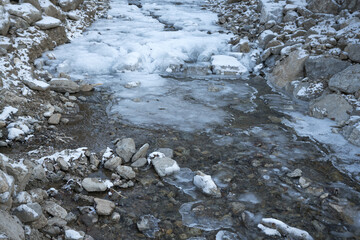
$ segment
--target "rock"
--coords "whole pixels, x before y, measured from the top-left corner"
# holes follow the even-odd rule
[[[200,171],[197,171],[195,176],[194,177],[193,182],[195,186],[201,190],[204,194],[216,197],[221,197],[221,193],[214,181],[212,179],[210,175],[207,175]]]
[[[288,177],[292,178],[296,178],[301,177],[302,173],[302,170],[300,169],[295,169],[294,171],[287,174]]]
[[[24,240],[25,238],[25,234],[21,223],[16,217],[12,216],[7,212],[6,211],[0,210],[0,233],[1,233],[7,236],[7,239],[16,240]]]
[[[85,233],[81,231],[77,231],[72,229],[68,229],[66,230],[65,231],[65,240],[83,240],[85,236]]]
[[[32,172],[29,168],[24,165],[13,165],[7,164],[5,165],[6,171],[9,175],[13,176],[15,180],[15,184],[17,185],[17,191],[23,191],[28,183],[31,176],[32,176]]]
[[[279,233],[280,232],[283,236],[287,236],[291,238],[289,239],[313,240],[309,233],[303,230],[296,228],[290,226],[279,220],[272,218],[263,218],[258,226],[260,229],[259,225],[264,226],[266,226],[266,231],[263,232],[271,232],[268,230],[275,230]]]
[[[30,79],[22,79],[22,82],[31,89],[33,90],[42,91],[46,91],[50,86],[49,84],[43,81],[34,79],[28,80]]]
[[[96,178],[86,178],[82,181],[82,185],[85,190],[89,192],[101,192],[106,191],[106,190],[108,187],[112,186],[111,182],[108,180],[103,181],[103,180]]]
[[[174,151],[172,149],[168,148],[160,148],[155,151],[158,152],[163,153],[166,157],[171,158],[173,158],[174,154]]]
[[[220,75],[237,75],[245,73],[247,73],[247,68],[238,61],[235,57],[223,55],[213,55],[211,58],[211,66],[213,73]]]
[[[13,214],[17,216],[23,223],[27,223],[32,222],[37,220],[41,217],[42,213],[42,209],[40,205],[37,203],[30,203],[26,204],[23,204],[15,208]]]
[[[264,48],[265,48],[266,45],[275,37],[276,37],[276,33],[275,35],[271,30],[265,30],[265,31],[261,33],[258,39],[259,43],[259,47]]]
[[[155,170],[160,177],[163,177],[174,174],[176,172],[180,171],[180,168],[175,160],[172,159],[167,157],[160,158],[156,157],[157,158],[152,159],[152,163],[155,169]]]
[[[58,0],[58,3],[62,10],[66,12],[77,9],[81,3],[82,4],[85,1],[83,0]]]
[[[299,179],[299,183],[302,188],[306,188],[310,186],[311,182],[306,179],[307,178],[301,177]]]
[[[42,166],[43,165],[38,165],[34,167],[32,173],[31,178],[37,180],[39,180],[43,182],[47,182],[48,181],[47,178],[45,170]]]
[[[128,166],[118,166],[116,169],[117,173],[123,178],[127,179],[131,179],[135,178],[136,175],[132,168]]]
[[[50,89],[57,92],[66,93],[66,92],[71,93],[76,93],[80,91],[80,86],[74,82],[66,78],[54,78],[49,82],[50,86]]]
[[[98,215],[111,215],[115,207],[115,204],[111,201],[98,198],[94,198],[94,200],[96,204],[96,211]]]
[[[348,120],[349,118],[349,113],[351,113],[353,109],[351,105],[347,102],[345,98],[340,95],[336,94],[331,94],[327,95],[324,95],[310,102],[309,111],[311,116],[318,118],[322,118],[327,117],[331,119],[336,121],[337,123],[341,123]]]
[[[119,213],[115,212],[114,212],[111,217],[111,220],[114,222],[119,222],[121,217]]]
[[[348,56],[350,59],[351,60],[355,62],[360,63],[360,44],[349,44],[346,48],[345,50],[348,52]]]
[[[52,201],[46,201],[43,206],[45,211],[49,213],[51,215],[55,217],[56,217],[60,218],[65,219],[68,213],[67,212],[65,209],[56,203]]]
[[[5,173],[1,170],[0,171],[0,193],[3,193],[9,191],[10,187],[7,180],[7,174]]]
[[[52,114],[50,118],[48,119],[48,123],[53,125],[57,125],[61,122],[60,121],[62,115],[59,113],[54,113],[56,114]]]
[[[291,10],[287,12],[283,20],[285,22],[295,22],[296,20],[299,16],[297,12]]]
[[[5,5],[5,9],[12,15],[23,18],[27,23],[31,25],[42,18],[42,13],[31,4],[29,3],[23,3],[18,5],[13,4],[9,4]]]
[[[264,0],[260,0],[259,2],[259,6],[258,6],[261,12],[260,21],[260,23],[265,23],[269,21],[273,20],[277,23],[281,23],[282,21],[283,12],[283,8],[285,4],[285,1]]]
[[[230,203],[230,205],[231,209],[234,214],[239,214],[239,213],[244,211],[245,209],[245,205],[243,203],[239,202],[234,202]]]
[[[357,92],[360,88],[360,64],[356,64],[348,67],[342,71],[334,75],[329,81],[329,87],[331,90],[344,92],[347,93],[353,93]]]
[[[133,162],[134,162],[140,158],[142,158],[146,157],[147,152],[149,148],[149,144],[147,143],[143,145],[133,156],[131,160]]]
[[[61,21],[59,19],[52,17],[48,16],[44,16],[42,20],[36,22],[35,25],[39,27],[40,29],[45,30],[51,29],[57,27],[59,27],[61,25]]]
[[[349,62],[343,61],[340,60],[332,57],[318,56],[310,56],[305,62],[305,68],[307,76],[311,79],[327,79],[331,77],[335,74],[345,69],[351,65]]]
[[[278,87],[282,88],[289,84],[291,82],[295,80],[304,76],[304,68],[306,59],[309,57],[308,53],[304,50],[300,49],[292,52],[282,61],[277,63],[270,77],[270,81]]]
[[[37,218],[37,220],[30,223],[30,226],[34,229],[40,229],[46,226],[47,224],[47,218],[42,214],[38,220]]]
[[[49,0],[39,0],[39,3],[42,10],[47,16],[50,16],[61,20],[65,18],[62,15],[61,10],[57,7]]]
[[[139,158],[139,159],[132,163],[131,166],[131,167],[135,168],[139,168],[145,166],[147,163],[147,159],[145,158]]]
[[[69,163],[65,161],[63,157],[58,157],[56,161],[58,165],[59,165],[61,170],[66,171],[70,170],[69,169]]]
[[[113,171],[115,169],[120,165],[121,165],[122,161],[123,160],[119,157],[114,157],[110,159],[105,162],[104,167],[105,168]]]
[[[358,122],[352,125],[348,125],[343,128],[342,135],[351,143],[357,146],[360,146],[360,122]]]
[[[9,14],[5,11],[4,7],[0,5],[0,35],[7,35],[10,25],[10,18]]]
[[[339,12],[340,8],[339,4],[336,3],[336,1],[330,0],[309,0],[307,8],[311,11],[315,13],[338,14],[337,13]]]
[[[48,195],[46,191],[40,188],[35,188],[37,189],[33,189],[29,191],[30,196],[31,195],[33,202],[37,202],[39,203],[43,202],[43,200],[48,198]]]
[[[129,162],[131,158],[136,151],[135,143],[133,139],[131,138],[127,138],[120,140],[116,145],[116,147],[117,145],[116,152],[125,162]]]
[[[25,191],[23,191],[19,192],[15,197],[14,200],[14,204],[18,205],[23,204],[31,203],[32,202],[32,198],[30,194],[29,193]]]
[[[137,227],[139,230],[141,232],[146,236],[150,238],[154,238],[155,237],[155,233],[160,230],[158,226],[158,224],[160,221],[152,215],[143,215],[145,216],[141,216],[141,218],[137,223]]]
[[[25,3],[29,3],[39,10],[41,10],[40,5],[38,0],[24,0],[21,2]]]

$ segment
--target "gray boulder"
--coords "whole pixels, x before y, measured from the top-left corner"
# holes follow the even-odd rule
[[[149,148],[149,144],[147,143],[143,145],[133,156],[131,160],[133,162],[134,162],[140,158],[142,158],[146,157],[147,151]]]
[[[23,3],[29,3],[35,7],[39,10],[41,10],[39,2],[39,0],[22,0]]]
[[[98,198],[94,198],[94,200],[96,204],[96,211],[98,215],[104,215],[106,216],[111,215],[111,214],[115,208],[115,206],[114,202],[107,200]]]
[[[331,77],[329,81],[329,88],[334,91],[340,91],[346,93],[353,93],[357,92],[360,88],[360,64],[356,64],[348,67],[347,68]]]
[[[360,63],[360,44],[349,44],[346,49],[347,53],[348,51],[348,56],[351,60],[355,62]]]
[[[305,62],[305,69],[307,77],[311,78],[312,79],[327,79],[331,77],[335,74],[345,69],[351,65],[349,62],[343,61],[332,57],[318,56],[310,56]]]
[[[24,223],[27,223],[32,222],[37,220],[41,217],[42,213],[42,209],[40,205],[37,203],[29,203],[27,204],[23,204],[15,208],[13,213]]]
[[[8,239],[15,240],[24,240],[25,236],[23,228],[21,223],[17,217],[11,216],[8,212],[1,210],[0,211],[0,233],[2,233],[8,237]]]
[[[139,159],[132,163],[131,166],[131,167],[135,168],[139,168],[145,166],[147,163],[147,159],[145,158],[139,158]]]
[[[331,119],[336,121],[338,123],[343,123],[343,122],[348,120],[350,116],[349,113],[351,113],[353,109],[353,107],[347,102],[345,98],[340,95],[336,94],[330,94],[328,95],[324,95],[310,102],[309,111],[310,115],[317,118],[322,118],[327,117]]]
[[[82,4],[85,1],[83,0],[58,0],[58,3],[62,10],[66,12],[77,9],[81,3]]]
[[[42,18],[42,13],[31,4],[29,3],[24,3],[22,4],[17,5],[9,4],[5,5],[5,9],[12,15],[23,18],[27,23],[31,25]]]
[[[57,218],[65,219],[68,213],[67,212],[65,209],[56,203],[52,201],[46,201],[43,206],[44,210],[48,213],[54,217],[59,217]]]
[[[114,157],[110,159],[105,162],[104,167],[105,168],[110,170],[114,170],[115,169],[120,165],[121,165],[122,161],[123,160],[119,157]]]
[[[123,178],[127,179],[131,179],[135,178],[136,174],[131,167],[127,166],[118,166],[116,169],[117,173]]]
[[[180,169],[176,161],[170,158],[166,157],[162,158],[154,158],[152,161],[153,167],[154,165],[155,170],[160,177],[162,177],[174,174],[176,172],[180,171]]]
[[[129,162],[131,158],[136,151],[135,143],[133,139],[131,138],[126,138],[121,140],[115,145],[117,145],[116,152],[124,161],[125,162]]]
[[[54,125],[56,125],[60,123],[60,120],[62,115],[59,113],[54,113],[56,114],[52,114],[48,120],[48,123]]]
[[[10,17],[8,13],[5,10],[3,6],[0,6],[0,35],[6,35],[8,32],[10,25]]]
[[[335,2],[337,1],[329,0],[307,0],[308,4],[307,8],[311,11],[315,13],[316,13],[337,14],[340,10],[340,5]]]
[[[80,86],[74,82],[66,78],[54,78],[49,82],[50,86],[50,89],[57,92],[65,93],[67,92],[72,93],[76,93],[80,91]]]
[[[107,187],[108,189],[108,185],[107,181],[104,181],[100,179],[96,178],[86,178],[82,181],[82,185],[85,190],[89,192],[101,192],[106,191]]]

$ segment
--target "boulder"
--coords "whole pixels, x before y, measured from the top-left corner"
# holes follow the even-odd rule
[[[348,51],[348,56],[350,59],[351,60],[355,62],[360,63],[360,44],[349,44],[346,48],[347,53]]]
[[[273,20],[277,23],[281,23],[282,21],[283,13],[283,9],[286,3],[285,1],[265,0],[260,0],[259,3],[258,8],[260,9],[261,13],[260,19],[260,23],[266,23],[272,20]]]
[[[160,177],[163,177],[174,174],[176,172],[180,171],[180,168],[175,160],[171,159],[172,158],[165,157],[161,158],[157,157],[153,159],[152,158],[152,163],[155,169],[155,170]]]
[[[120,165],[121,165],[122,161],[123,160],[119,157],[114,157],[110,159],[105,162],[104,167],[105,168],[110,170],[114,170],[115,169]]]
[[[60,8],[56,6],[49,0],[39,0],[40,6],[42,11],[48,16],[50,16],[61,20],[65,18],[64,17],[62,14]]]
[[[77,9],[81,3],[82,4],[85,1],[83,0],[58,0],[58,3],[62,10],[66,12]]]
[[[115,206],[114,202],[107,200],[98,198],[94,198],[94,200],[96,204],[96,211],[98,215],[107,215],[105,216],[111,215],[115,207]]]
[[[57,218],[65,219],[68,213],[67,212],[65,209],[56,203],[52,201],[45,201],[44,205],[43,206],[44,210],[48,213],[54,217],[59,217]]]
[[[89,192],[101,192],[106,191],[106,190],[108,187],[112,186],[111,182],[108,180],[103,181],[103,180],[96,178],[86,178],[82,181],[82,185],[85,190]]]
[[[278,87],[282,88],[286,86],[291,82],[299,78],[300,78],[304,77],[305,63],[305,62],[309,56],[307,52],[304,50],[300,49],[292,52],[283,60],[277,63],[270,77],[270,81]]]
[[[0,5],[0,35],[4,35],[5,36],[8,32],[10,25],[10,18],[9,14],[5,11],[4,7]]]
[[[146,157],[147,151],[149,148],[149,144],[147,143],[143,145],[133,156],[131,160],[133,162],[134,162],[140,158],[142,158]]]
[[[28,183],[32,174],[32,169],[31,169],[26,166],[22,164],[15,164],[13,165],[9,163],[8,162],[5,166],[6,171],[9,175],[13,176],[15,180],[15,184],[17,185],[17,191],[23,191]]]
[[[147,163],[147,159],[145,158],[139,158],[139,159],[132,163],[131,166],[131,167],[135,168],[139,168],[145,166]]]
[[[57,92],[66,93],[66,92],[71,93],[76,93],[80,91],[80,86],[74,82],[66,78],[54,78],[49,82],[50,86],[50,89]]]
[[[265,48],[266,45],[275,37],[276,37],[276,34],[270,30],[266,30],[264,31],[260,34],[260,35],[258,39],[259,43],[259,47],[264,48]]]
[[[22,0],[23,3],[29,3],[39,10],[41,10],[39,0]]]
[[[35,23],[35,25],[39,27],[42,30],[46,30],[58,27],[61,25],[61,21],[58,19],[53,17],[47,16],[45,17],[43,17],[43,19]]]
[[[331,94],[327,95],[324,95],[310,102],[309,111],[310,115],[317,118],[322,118],[327,117],[339,123],[341,123],[348,120],[350,116],[349,113],[351,113],[353,109],[353,107],[347,102],[345,98],[340,95],[336,94]]]
[[[21,223],[17,217],[11,216],[8,212],[1,210],[0,211],[0,232],[8,237],[8,239],[15,240],[24,240],[25,238],[25,234]]]
[[[42,18],[42,13],[31,4],[29,3],[24,3],[22,4],[17,5],[9,4],[5,5],[5,9],[12,15],[23,18],[27,23],[31,25]]]
[[[33,90],[42,91],[47,91],[45,90],[49,89],[49,86],[51,86],[47,83],[43,81],[35,79],[22,79],[22,82],[31,89]]]
[[[131,167],[127,166],[118,166],[116,169],[117,173],[123,178],[127,179],[131,179],[135,178],[136,174]]]
[[[343,61],[332,57],[318,56],[310,56],[305,62],[305,69],[307,77],[311,79],[327,79],[331,77],[335,74],[345,69],[351,65],[349,62]]]
[[[331,0],[308,0],[308,4],[307,8],[311,11],[315,13],[316,13],[337,14],[340,10],[340,5],[335,2],[337,1]]]
[[[117,145],[116,152],[124,161],[125,162],[129,162],[131,158],[136,151],[135,143],[133,139],[131,138],[126,138],[121,140],[115,145]]]
[[[32,222],[37,220],[41,217],[42,213],[42,209],[40,205],[37,203],[30,203],[26,204],[23,204],[15,208],[13,214],[17,216],[23,223],[27,223]]]
[[[329,84],[329,88],[334,91],[340,91],[346,93],[353,93],[357,92],[360,88],[360,64],[356,64],[348,67],[347,68],[331,77],[328,84]]]

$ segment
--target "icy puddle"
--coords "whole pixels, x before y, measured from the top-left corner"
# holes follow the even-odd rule
[[[343,237],[354,238],[359,235],[360,217],[359,172],[359,149],[345,142],[340,135],[331,133],[331,121],[308,118],[301,113],[307,108],[271,91],[264,81],[260,82],[250,77],[255,65],[257,49],[245,54],[231,52],[228,43],[233,35],[216,25],[217,15],[202,8],[203,1],[141,1],[141,8],[121,0],[112,2],[107,18],[97,20],[81,37],[46,54],[39,60],[55,77],[64,72],[74,79],[101,84],[100,90],[110,95],[111,103],[106,110],[123,131],[117,134],[135,138],[136,142],[147,141],[158,147],[181,147],[176,157],[181,169],[176,175],[162,179],[165,189],[175,189],[176,195],[170,203],[155,186],[135,188],[136,193],[128,191],[128,198],[120,200],[125,212],[132,212],[138,217],[145,214],[156,215],[154,224],[164,230],[169,221],[180,235],[189,229],[185,239],[276,239],[282,238],[297,239],[335,239]],[[210,175],[221,191],[221,197],[217,198],[206,195],[195,187],[194,176],[198,170]],[[135,239],[137,230],[127,227],[121,221],[121,229],[113,229],[116,233],[123,232],[126,239]],[[141,204],[137,204],[139,198],[144,198]]]

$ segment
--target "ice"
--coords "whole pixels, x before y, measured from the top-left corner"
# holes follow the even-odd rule
[[[164,177],[164,181],[178,188],[185,193],[191,196],[195,199],[198,198],[198,193],[197,193],[195,185],[193,183],[193,179],[195,174],[191,169],[187,168],[181,168],[180,171],[170,176]]]
[[[256,204],[260,203],[260,201],[256,195],[252,193],[244,193],[239,196],[239,201],[248,202],[253,203],[251,204]]]

